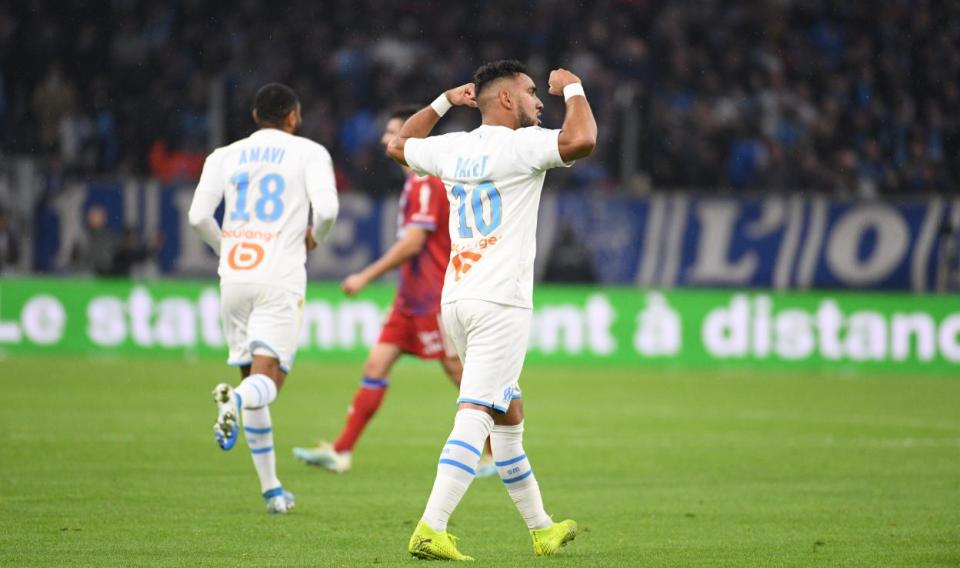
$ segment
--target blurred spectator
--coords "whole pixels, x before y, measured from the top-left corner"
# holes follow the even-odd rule
[[[102,206],[94,205],[88,209],[86,220],[86,241],[76,246],[72,254],[72,269],[77,272],[91,273],[97,276],[130,276],[135,266],[155,256],[160,249],[161,239],[157,238],[149,244],[143,244],[133,228],[125,228],[121,234],[117,234],[109,226],[107,212]]]
[[[551,251],[544,274],[544,281],[564,283],[596,283],[596,278],[593,268],[591,251],[578,237],[574,228],[569,222],[563,221],[560,226],[556,240],[551,247]]]
[[[5,211],[0,211],[0,274],[7,274],[15,270],[20,259],[20,240],[12,225],[10,217]]]
[[[161,238],[155,238],[153,242],[147,244],[143,243],[135,231],[128,226],[124,230],[113,258],[111,274],[117,276],[131,276],[135,267],[156,255],[160,249],[162,242]]]
[[[150,175],[155,178],[165,183],[178,182],[188,182],[199,178],[206,156],[200,153],[179,149],[170,150],[164,140],[158,140],[150,146],[148,157]]]
[[[46,75],[34,91],[31,99],[33,116],[37,118],[37,124],[41,149],[47,151],[51,151],[60,148],[64,130],[64,122],[69,121],[72,112],[76,109],[77,99],[76,89],[71,81],[65,77],[59,63],[54,62],[49,65],[49,69]]]
[[[76,245],[71,255],[73,272],[92,273],[99,276],[107,276],[113,273],[114,260],[120,243],[120,239],[109,226],[107,212],[103,207],[95,205],[88,209],[86,217],[86,240]]]
[[[941,224],[939,237],[944,244],[939,248],[937,262],[937,276],[936,289],[939,293],[960,291],[960,227],[953,226],[950,221],[945,221]]]
[[[377,148],[379,110],[410,101],[429,102],[441,90],[469,80],[472,70],[487,59],[509,56],[526,61],[541,88],[552,65],[569,67],[582,76],[599,124],[600,140],[587,172],[551,177],[554,187],[633,187],[635,180],[617,180],[625,159],[656,189],[718,186],[749,190],[816,190],[868,195],[914,191],[957,191],[960,180],[960,2],[905,0],[836,3],[813,0],[670,2],[666,0],[601,0],[586,2],[492,0],[478,5],[394,0],[291,0],[281,12],[268,4],[241,1],[225,12],[218,3],[177,0],[152,0],[91,3],[39,1],[0,6],[0,151],[41,155],[70,173],[149,173],[168,181],[192,181],[199,174],[198,160],[211,149],[213,93],[226,94],[223,140],[241,138],[252,129],[249,114],[251,93],[265,81],[284,81],[296,87],[307,110],[303,132],[332,151],[341,187],[375,192],[394,185],[377,179],[385,160]],[[621,149],[624,104],[640,110],[641,141],[635,156]],[[545,95],[544,125],[558,128],[564,115],[561,100]],[[462,111],[440,122],[441,131],[475,126],[478,116]],[[641,94],[637,99],[616,96],[627,90]]]

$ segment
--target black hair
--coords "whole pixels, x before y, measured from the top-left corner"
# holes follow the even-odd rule
[[[417,105],[405,104],[392,107],[389,111],[388,120],[399,119],[406,120],[423,108]]]
[[[280,83],[268,83],[258,90],[255,97],[254,106],[259,124],[276,125],[282,124],[287,115],[296,108],[299,103],[299,99],[292,89]]]
[[[481,65],[475,72],[473,80],[475,87],[475,95],[479,97],[484,88],[499,78],[513,76],[527,72],[524,64],[517,60],[500,60]]]

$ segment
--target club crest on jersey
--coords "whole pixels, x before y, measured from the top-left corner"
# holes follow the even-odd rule
[[[261,263],[264,257],[264,248],[257,244],[245,242],[241,242],[234,245],[230,250],[227,257],[228,265],[235,270],[249,270],[254,268]]]

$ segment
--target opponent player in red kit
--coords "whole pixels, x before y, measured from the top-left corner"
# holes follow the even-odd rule
[[[334,444],[322,442],[315,448],[293,448],[294,456],[303,461],[339,474],[350,470],[353,447],[382,402],[389,384],[390,368],[402,354],[407,353],[426,360],[438,360],[453,384],[459,388],[463,367],[457,355],[444,339],[440,321],[440,297],[450,254],[451,242],[448,229],[449,205],[444,184],[439,178],[417,175],[404,166],[407,177],[400,200],[399,240],[377,260],[361,271],[344,279],[340,286],[347,295],[354,296],[366,286],[394,268],[400,267],[400,276],[396,298],[378,341],[369,354],[363,369],[363,378],[349,409],[345,426]],[[405,120],[418,111],[420,107],[402,107],[390,113],[381,141],[385,146],[394,138]],[[497,471],[487,451],[477,473],[491,475]]]

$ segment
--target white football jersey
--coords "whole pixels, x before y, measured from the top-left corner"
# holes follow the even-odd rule
[[[451,259],[446,272],[441,303],[467,298],[478,299],[531,309],[538,209],[546,170],[566,165],[559,155],[558,138],[560,131],[531,127],[514,130],[503,126],[483,125],[470,132],[459,132],[419,139],[407,139],[404,148],[405,160],[416,172],[440,177],[445,184],[450,204]]]
[[[272,128],[264,128],[243,139],[214,151],[206,160],[190,212],[191,223],[212,215],[222,198],[225,206],[219,242],[221,283],[258,283],[281,287],[303,295],[306,285],[305,262],[306,258],[305,235],[311,203],[314,208],[315,223],[318,210],[331,211],[336,215],[337,199],[332,159],[326,149],[313,141]]]

